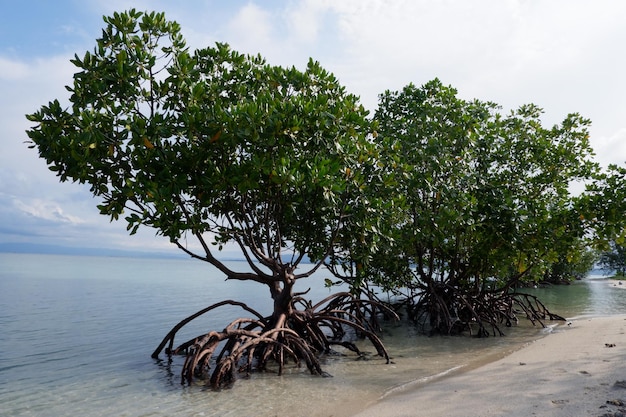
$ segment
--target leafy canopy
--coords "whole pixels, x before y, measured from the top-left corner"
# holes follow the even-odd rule
[[[586,227],[590,230],[593,246],[602,251],[611,251],[614,244],[622,246],[626,243],[626,219],[624,215],[626,211],[626,167],[612,164],[594,177],[593,181],[587,184],[585,191],[577,201],[577,207],[581,211]]]
[[[394,232],[397,242],[395,258],[402,261],[395,264],[379,260],[383,283],[391,285],[405,277],[404,285],[413,280],[421,286],[428,286],[435,281],[454,286],[479,285],[494,277],[513,282],[534,268],[540,272],[558,259],[559,254],[576,245],[582,233],[580,221],[573,209],[568,187],[572,181],[588,178],[595,170],[589,145],[587,128],[589,121],[576,114],[568,115],[561,124],[550,128],[543,127],[540,119],[542,110],[533,105],[525,105],[503,117],[494,103],[460,100],[455,89],[445,86],[438,79],[419,87],[408,85],[402,91],[382,93],[375,118],[379,125],[379,141],[387,152],[385,156],[395,171],[397,211]]]
[[[27,132],[34,146],[61,179],[91,184],[91,193],[101,198],[100,212],[116,220],[124,214],[131,235],[141,226],[152,227],[190,254],[215,264],[232,278],[272,282],[279,279],[277,272],[287,265],[296,266],[306,256],[321,262],[334,249],[344,230],[364,225],[361,194],[366,187],[363,170],[372,165],[373,150],[367,140],[371,125],[357,97],[348,94],[335,77],[311,60],[304,71],[267,64],[260,56],[245,56],[222,44],[192,52],[187,48],[177,23],[168,21],[162,13],[143,13],[133,10],[104,18],[106,26],[93,51],[71,60],[78,69],[71,87],[71,106],[65,110],[57,99],[27,118],[37,125]],[[255,270],[253,274],[234,273],[215,258],[212,243],[220,249],[228,242],[237,245]],[[185,244],[186,237],[196,237],[202,250],[195,252]],[[271,274],[254,266],[259,263],[270,269]]]

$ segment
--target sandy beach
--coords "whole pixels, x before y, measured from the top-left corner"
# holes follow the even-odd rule
[[[354,415],[359,417],[446,416],[472,417],[505,416],[513,417],[540,416],[568,417],[583,416],[617,417],[626,414],[626,315],[586,318],[571,321],[569,325],[560,325],[549,335],[525,346],[504,358],[475,369],[449,376],[423,384],[413,384],[396,389]]]
[[[622,289],[626,289],[626,280],[612,279],[607,281],[611,286]]]

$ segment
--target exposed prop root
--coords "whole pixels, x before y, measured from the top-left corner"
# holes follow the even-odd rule
[[[545,328],[545,320],[557,320],[566,321],[563,317],[550,312],[536,296],[529,294],[498,291],[470,292],[442,284],[424,290],[408,303],[409,317],[430,333],[447,334],[458,334],[466,331],[471,335],[486,337],[490,335],[503,335],[502,326],[510,327],[519,321],[518,316],[522,315],[534,325],[538,324]]]
[[[514,293],[510,295],[513,299],[516,305],[525,313],[527,318],[534,324],[537,322],[543,327],[545,327],[543,320],[551,320],[566,321],[565,318],[549,311],[541,301],[536,296],[523,293]]]
[[[279,375],[283,373],[285,365],[291,361],[298,367],[304,363],[312,375],[326,375],[322,370],[318,355],[331,352],[331,346],[341,346],[359,355],[364,355],[351,340],[357,337],[369,339],[379,355],[389,361],[389,355],[381,340],[375,333],[371,315],[381,313],[396,317],[394,312],[383,305],[369,300],[361,300],[348,293],[341,293],[329,297],[314,305],[299,296],[293,298],[289,312],[268,317],[264,317],[244,304],[230,300],[214,304],[181,321],[168,333],[151,356],[156,359],[164,349],[168,356],[179,354],[186,355],[181,374],[181,383],[190,385],[195,378],[207,379],[213,388],[223,387],[235,381],[237,374],[242,373],[248,376],[251,372],[270,370],[271,363],[277,365]],[[224,305],[235,305],[252,314],[256,318],[241,318],[234,321],[221,331],[212,331],[189,340],[174,348],[174,340],[178,331],[195,318]]]
[[[169,355],[172,350],[175,335],[184,326],[196,318],[212,310],[225,305],[231,305],[238,306],[251,313],[256,316],[259,320],[263,321],[263,316],[243,303],[230,300],[226,300],[212,305],[188,317],[177,324],[165,337],[157,348],[152,354],[151,356],[156,359],[165,346],[169,341],[169,345],[165,352]]]

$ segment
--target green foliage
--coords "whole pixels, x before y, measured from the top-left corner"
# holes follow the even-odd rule
[[[607,169],[595,175],[593,181],[587,185],[586,190],[577,201],[577,206],[581,213],[586,227],[591,234],[592,242],[595,247],[602,251],[610,251],[613,244],[622,245],[626,244],[626,219],[623,215],[626,211],[626,168],[611,164]]]
[[[74,76],[70,108],[65,109],[55,100],[27,118],[37,125],[27,132],[34,146],[61,179],[90,184],[93,195],[101,197],[100,212],[116,220],[123,215],[131,235],[141,226],[152,227],[192,255],[216,264],[232,278],[252,279],[271,284],[287,265],[296,266],[306,255],[319,262],[326,258],[346,231],[364,227],[362,193],[368,179],[365,169],[375,155],[365,137],[371,132],[367,114],[354,95],[347,94],[336,78],[311,59],[304,71],[268,65],[260,56],[245,56],[222,44],[192,52],[186,47],[178,25],[160,14],[131,11],[105,18],[106,27],[94,50],[72,60],[79,70]],[[254,269],[254,274],[235,274],[214,258],[209,239],[220,249],[229,242],[239,247]],[[202,248],[198,255],[184,244],[187,237],[196,237]],[[269,274],[255,266],[259,263],[269,268]]]
[[[441,282],[460,288],[479,288],[495,280],[505,287],[523,279],[539,280],[565,258],[568,263],[580,254],[580,243],[590,227],[596,228],[596,240],[623,239],[624,170],[616,167],[598,176],[587,137],[589,121],[573,113],[551,129],[541,125],[542,109],[528,104],[504,116],[495,103],[461,100],[454,89],[434,80],[421,87],[409,85],[400,91],[383,93],[374,120],[369,120],[357,97],[347,93],[335,77],[311,59],[304,70],[268,65],[262,57],[243,55],[222,44],[190,52],[176,22],[167,21],[162,13],[143,13],[133,10],[104,18],[106,26],[93,51],[71,60],[77,68],[67,109],[56,99],[27,118],[36,125],[27,132],[33,145],[61,180],[90,184],[92,193],[101,199],[100,212],[113,220],[124,219],[131,235],[143,226],[154,228],[189,254],[217,265],[231,278],[256,280],[272,285],[308,256],[316,264],[296,277],[306,277],[324,262],[355,289],[369,281],[388,289]],[[235,273],[213,255],[228,243],[239,247],[254,273]],[[596,175],[595,180],[581,197],[571,197],[568,186]],[[189,236],[198,240],[200,251],[186,245]]]
[[[578,279],[583,279],[586,275],[594,266],[598,258],[598,253],[594,250],[588,247],[587,239],[579,239],[577,244],[573,243],[569,248],[562,248],[563,252],[559,252],[557,260],[551,263],[541,279],[542,281],[554,284],[566,283]]]
[[[600,259],[599,263],[602,268],[606,270],[615,271],[616,276],[622,276],[622,277],[626,275],[626,247],[615,242],[610,242],[610,249],[601,253]]]
[[[583,232],[579,218],[573,209],[568,189],[571,182],[589,177],[595,171],[587,131],[588,121],[575,114],[570,115],[559,125],[547,130],[541,124],[541,109],[533,105],[523,106],[506,116],[499,114],[496,104],[458,99],[456,90],[434,80],[419,88],[411,84],[398,92],[387,92],[381,96],[375,119],[379,124],[379,139],[393,165],[398,186],[394,195],[401,213],[396,218],[395,241],[400,242],[395,256],[402,260],[401,272],[397,272],[397,265],[383,273],[387,278],[401,285],[411,284],[427,287],[437,282],[461,288],[472,286],[479,288],[495,277],[504,285],[511,285],[523,277],[541,276],[563,251],[580,238]]]

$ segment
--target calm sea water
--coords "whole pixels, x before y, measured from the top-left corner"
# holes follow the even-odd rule
[[[180,386],[180,360],[168,365],[150,358],[151,353],[171,327],[185,317],[213,303],[226,299],[242,301],[264,314],[269,313],[269,292],[259,284],[225,280],[218,271],[198,261],[183,259],[149,259],[13,254],[0,254],[0,416],[314,416],[349,415],[397,387],[409,383],[425,383],[435,376],[474,366],[499,357],[544,334],[546,330],[523,323],[504,337],[481,339],[450,337],[427,338],[414,333],[410,328],[390,325],[383,338],[395,362],[389,365],[374,355],[367,362],[350,356],[324,358],[324,368],[333,378],[312,377],[304,370],[293,370],[280,377],[273,375],[255,375],[249,380],[238,381],[232,388],[217,393],[198,385],[190,387]],[[626,312],[626,292],[612,287],[597,277],[570,286],[534,290],[552,310],[568,317],[584,315],[607,315]],[[219,329],[243,313],[239,309],[227,307],[199,320],[177,339],[181,341],[212,329]],[[310,296],[315,301],[330,293],[321,283],[328,274],[322,271],[302,283],[301,291],[313,286]],[[359,346],[368,352],[374,349],[364,343]]]

